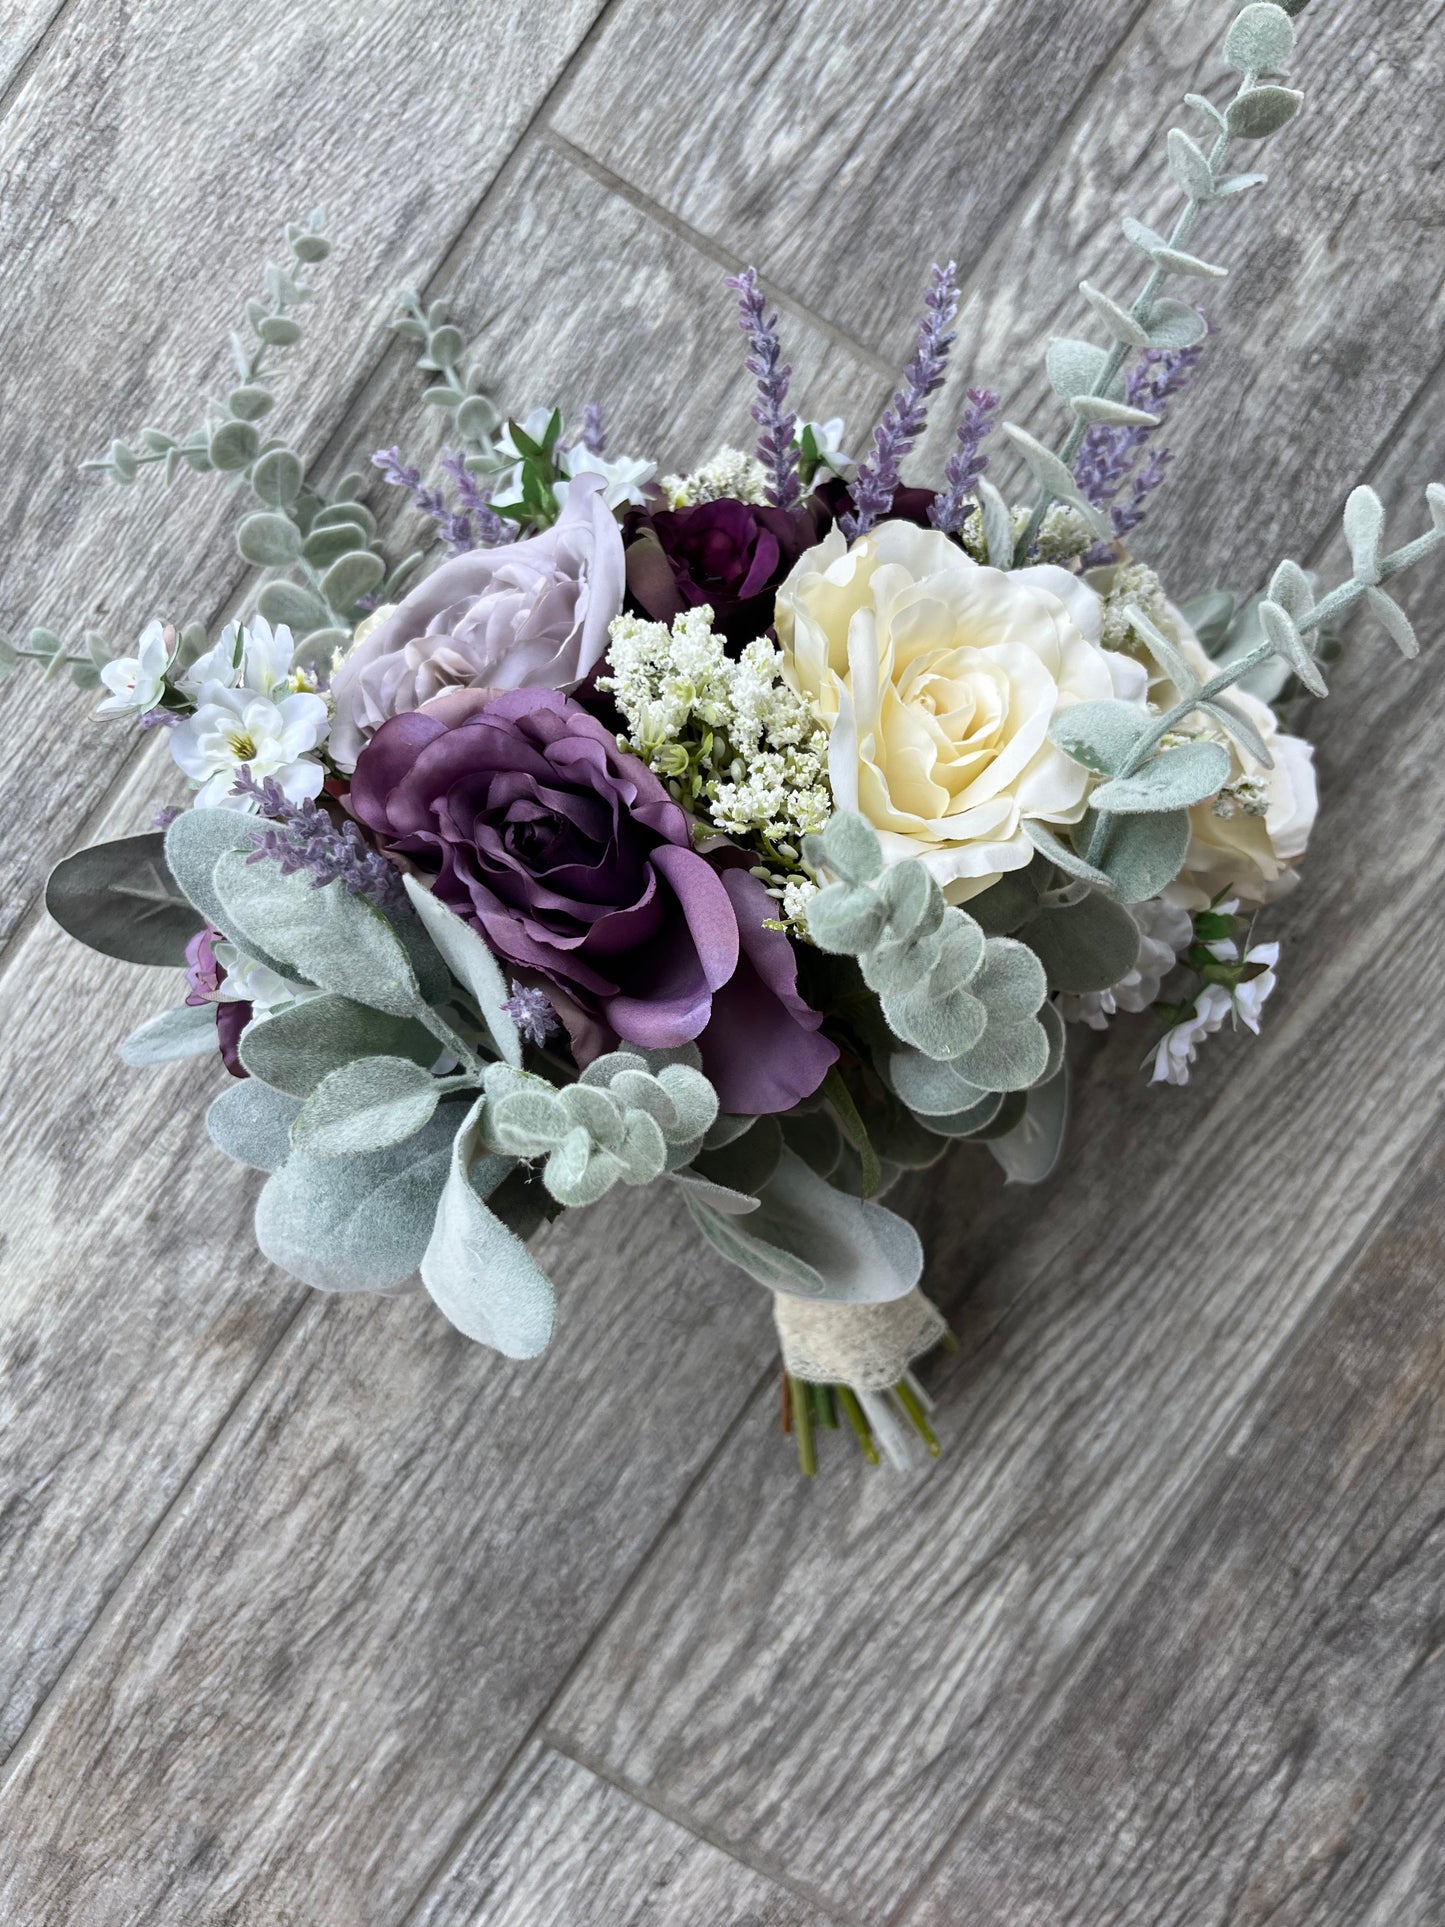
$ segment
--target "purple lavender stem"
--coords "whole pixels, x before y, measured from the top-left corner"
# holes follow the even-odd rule
[[[468,546],[499,546],[515,540],[516,530],[491,508],[490,492],[479,485],[475,476],[467,469],[464,451],[457,449],[445,449],[441,457],[440,466],[454,481],[461,508],[476,528],[477,543]]]
[[[981,446],[993,430],[1000,400],[998,395],[985,388],[971,388],[966,391],[967,407],[957,429],[957,447],[945,467],[946,488],[938,493],[929,512],[932,525],[942,532],[952,534],[961,528],[968,512],[968,499],[978,480],[988,466],[988,457],[980,453]]]
[[[758,381],[759,397],[749,412],[761,430],[756,456],[769,473],[768,502],[775,507],[792,508],[799,500],[798,451],[794,438],[798,418],[785,407],[792,366],[780,366],[781,350],[776,330],[777,315],[768,316],[755,269],[749,267],[736,277],[726,277],[724,285],[738,292],[739,324],[751,348],[745,365]]]
[[[273,777],[258,783],[249,769],[240,771],[231,792],[256,803],[262,816],[271,820],[267,827],[255,829],[257,848],[247,862],[276,861],[284,874],[310,871],[315,889],[339,880],[350,894],[363,898],[381,909],[399,908],[406,900],[400,873],[380,852],[368,846],[358,826],[350,820],[338,826],[324,809],[312,799],[291,802]]]
[[[1143,519],[1148,498],[1158,486],[1172,457],[1168,449],[1150,444],[1157,427],[1098,425],[1088,429],[1075,463],[1075,477],[1090,502],[1110,510],[1116,540],[1122,539]],[[1202,344],[1184,350],[1146,349],[1129,374],[1125,397],[1128,404],[1163,418],[1169,402],[1186,388],[1202,355]],[[1084,559],[1089,566],[1112,558],[1111,545],[1098,543]]]
[[[440,464],[457,483],[461,506],[454,510],[440,490],[425,486],[419,468],[404,463],[398,447],[376,451],[370,459],[390,484],[407,490],[415,506],[433,522],[452,555],[461,554],[479,546],[491,546],[512,539],[511,533],[490,507],[474,479],[464,468],[464,457],[457,451],[445,451]]]
[[[903,385],[897,390],[874,434],[872,458],[860,464],[853,488],[853,512],[840,518],[840,527],[851,542],[888,514],[900,480],[901,464],[925,426],[927,398],[941,385],[955,336],[950,325],[958,312],[954,262],[943,267],[933,264],[914,356],[905,371]]]

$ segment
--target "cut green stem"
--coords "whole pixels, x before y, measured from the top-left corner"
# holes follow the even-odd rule
[[[855,1393],[847,1386],[839,1385],[835,1390],[836,1399],[855,1434],[862,1454],[870,1466],[877,1467],[881,1462],[880,1454],[873,1438],[870,1426]]]
[[[817,1470],[817,1464],[811,1401],[808,1386],[790,1375],[789,1386],[794,1433],[796,1437],[800,1469],[804,1477],[813,1477]]]
[[[941,1446],[930,1426],[922,1405],[916,1394],[905,1378],[893,1388],[894,1394],[902,1405],[915,1428],[923,1439],[930,1456],[936,1458],[941,1455]]]

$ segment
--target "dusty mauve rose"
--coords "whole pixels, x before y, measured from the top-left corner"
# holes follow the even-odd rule
[[[544,982],[583,1065],[620,1042],[665,1050],[695,1040],[724,1110],[748,1115],[783,1111],[816,1090],[838,1053],[797,991],[795,957],[786,935],[764,926],[777,907],[746,867],[726,867],[694,850],[688,819],[645,765],[618,749],[615,738],[579,705],[557,692],[527,689],[492,697],[462,691],[382,725],[358,759],[350,806],[386,847],[408,855],[442,900],[468,918],[515,976]]]
[[[510,545],[467,552],[441,565],[355,644],[333,677],[334,714],[329,749],[339,767],[352,768],[367,738],[388,719],[414,710],[445,689],[457,687],[572,689],[590,673],[606,651],[609,624],[623,609],[625,570],[621,532],[604,500],[602,477],[581,474],[573,481],[566,505],[553,527]]]
[[[625,525],[628,594],[652,620],[668,622],[687,608],[708,604],[714,611],[714,629],[740,648],[768,631],[773,621],[774,592],[800,555],[817,540],[817,525],[806,508],[797,512],[722,498],[675,510],[658,509],[630,514]]]

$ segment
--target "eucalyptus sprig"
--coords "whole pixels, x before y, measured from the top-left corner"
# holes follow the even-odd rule
[[[426,404],[454,414],[455,431],[468,455],[490,456],[495,452],[497,431],[501,424],[501,415],[484,390],[479,365],[470,358],[465,334],[450,319],[448,304],[440,299],[424,306],[416,289],[406,286],[399,292],[400,311],[389,324],[393,331],[420,344],[417,367],[432,379],[422,398]]]
[[[89,690],[99,686],[101,669],[111,658],[113,652],[105,638],[97,632],[88,630],[83,633],[79,647],[68,646],[62,637],[44,626],[30,629],[25,642],[17,642],[0,632],[0,683],[4,682],[24,661],[32,661],[40,665],[42,680],[50,680],[66,669],[75,687]]]
[[[1190,251],[1190,244],[1204,208],[1266,183],[1264,173],[1227,173],[1226,164],[1233,141],[1266,141],[1296,117],[1304,95],[1281,83],[1296,45],[1292,15],[1302,12],[1308,0],[1282,6],[1255,0],[1237,15],[1224,41],[1224,56],[1241,78],[1234,97],[1223,110],[1201,94],[1188,94],[1185,103],[1200,116],[1212,137],[1207,151],[1182,127],[1168,132],[1169,166],[1186,202],[1167,239],[1130,215],[1123,218],[1124,238],[1151,263],[1144,285],[1130,306],[1084,280],[1079,288],[1113,341],[1108,350],[1083,340],[1057,338],[1050,343],[1046,363],[1051,386],[1072,411],[1074,422],[1061,448],[1054,452],[1017,424],[1003,424],[1041,489],[1016,552],[1027,556],[1055,499],[1069,502],[1090,520],[1103,540],[1113,539],[1112,522],[1084,493],[1073,476],[1073,465],[1089,428],[1098,424],[1154,427],[1158,418],[1124,401],[1126,367],[1144,349],[1189,349],[1204,338],[1207,325],[1196,307],[1162,292],[1170,278],[1221,279],[1229,270]]]

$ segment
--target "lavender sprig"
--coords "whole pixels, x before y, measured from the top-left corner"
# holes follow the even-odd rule
[[[724,285],[738,292],[739,324],[749,343],[750,352],[745,365],[758,381],[759,397],[749,412],[761,431],[756,457],[769,474],[767,497],[772,506],[791,509],[799,500],[801,489],[798,471],[799,452],[794,439],[798,417],[785,408],[792,366],[780,366],[781,350],[776,330],[777,315],[767,316],[755,269],[748,267],[739,276],[725,278]]]
[[[580,440],[592,455],[599,457],[604,456],[606,441],[602,407],[596,403],[586,403],[583,410]]]
[[[1162,480],[1172,456],[1169,449],[1151,444],[1150,438],[1157,433],[1156,426],[1091,426],[1081,445],[1074,469],[1075,479],[1090,501],[1111,513],[1116,541],[1125,537],[1144,517],[1146,501]],[[1202,355],[1202,344],[1182,350],[1147,349],[1131,370],[1126,385],[1125,402],[1163,419],[1170,400],[1186,388]],[[1108,544],[1097,544],[1085,558],[1091,566],[1111,558]]]
[[[987,468],[989,458],[980,452],[982,444],[994,430],[1000,397],[986,388],[971,388],[966,391],[967,407],[957,429],[957,447],[944,468],[946,488],[938,493],[928,514],[934,528],[948,534],[958,533],[969,512],[969,498],[978,480]]]
[[[949,352],[956,337],[950,326],[957,313],[958,295],[953,261],[942,267],[934,264],[912,361],[874,434],[872,458],[860,464],[853,488],[853,512],[840,518],[840,526],[850,542],[865,533],[890,510],[900,479],[901,464],[926,426],[926,400],[943,382]]]
[[[380,909],[400,908],[406,897],[399,870],[366,843],[357,825],[349,821],[339,825],[312,798],[293,803],[273,777],[258,783],[250,770],[240,771],[231,793],[256,803],[262,816],[272,821],[254,832],[258,846],[247,862],[274,860],[287,875],[303,870],[311,872],[315,889],[339,880],[350,894],[363,898]]]
[[[474,475],[467,468],[464,450],[448,448],[443,451],[439,464],[455,483],[461,509],[475,531],[476,540],[467,546],[500,546],[515,540],[516,526],[507,523],[491,506],[489,493],[479,485]]]
[[[373,452],[372,464],[380,469],[388,483],[404,489],[411,495],[414,505],[434,522],[452,554],[462,553],[473,547],[471,524],[465,514],[454,512],[440,491],[425,486],[419,468],[403,463],[399,446]]]

